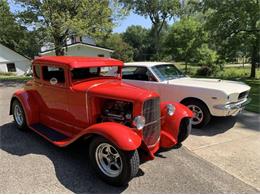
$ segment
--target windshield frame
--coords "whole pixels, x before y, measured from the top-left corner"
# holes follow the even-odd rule
[[[181,78],[187,77],[187,75],[186,75],[173,64],[171,63],[167,63],[163,64],[158,64],[150,67],[150,69],[156,77],[158,80],[162,82],[176,79]],[[180,74],[178,76],[170,77],[167,78],[162,75],[164,78],[163,78],[159,75],[158,74],[156,70],[158,70],[160,72],[157,68],[158,67],[165,66],[169,66],[169,65],[174,67]]]

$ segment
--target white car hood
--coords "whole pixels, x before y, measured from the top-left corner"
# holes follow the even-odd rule
[[[165,81],[165,83],[167,83],[180,86],[195,87],[200,88],[211,89],[215,90],[222,91],[228,95],[231,94],[235,93],[239,93],[250,90],[250,87],[247,85],[241,82],[224,80],[218,79],[205,79],[197,78],[183,77],[185,78],[180,78],[171,80],[169,81]]]

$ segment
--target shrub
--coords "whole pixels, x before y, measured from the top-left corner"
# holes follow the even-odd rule
[[[15,73],[11,72],[0,72],[0,76],[15,76]]]
[[[213,74],[213,68],[209,66],[203,66],[197,70],[196,75],[201,76],[209,76]]]

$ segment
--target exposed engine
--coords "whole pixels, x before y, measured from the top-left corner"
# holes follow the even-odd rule
[[[132,122],[132,116],[133,108],[133,104],[129,102],[123,101],[114,100],[110,99],[108,99],[104,101],[103,107],[101,112],[101,116],[98,120],[98,122],[116,122],[121,123],[125,125],[130,127]]]

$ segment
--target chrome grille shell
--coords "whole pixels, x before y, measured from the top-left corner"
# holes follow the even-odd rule
[[[144,142],[147,146],[151,146],[155,144],[156,144],[160,137],[160,131],[161,127],[160,120],[160,99],[158,98],[153,98],[145,101],[143,105],[143,116],[145,117],[146,123],[145,127],[143,129],[143,138]]]

